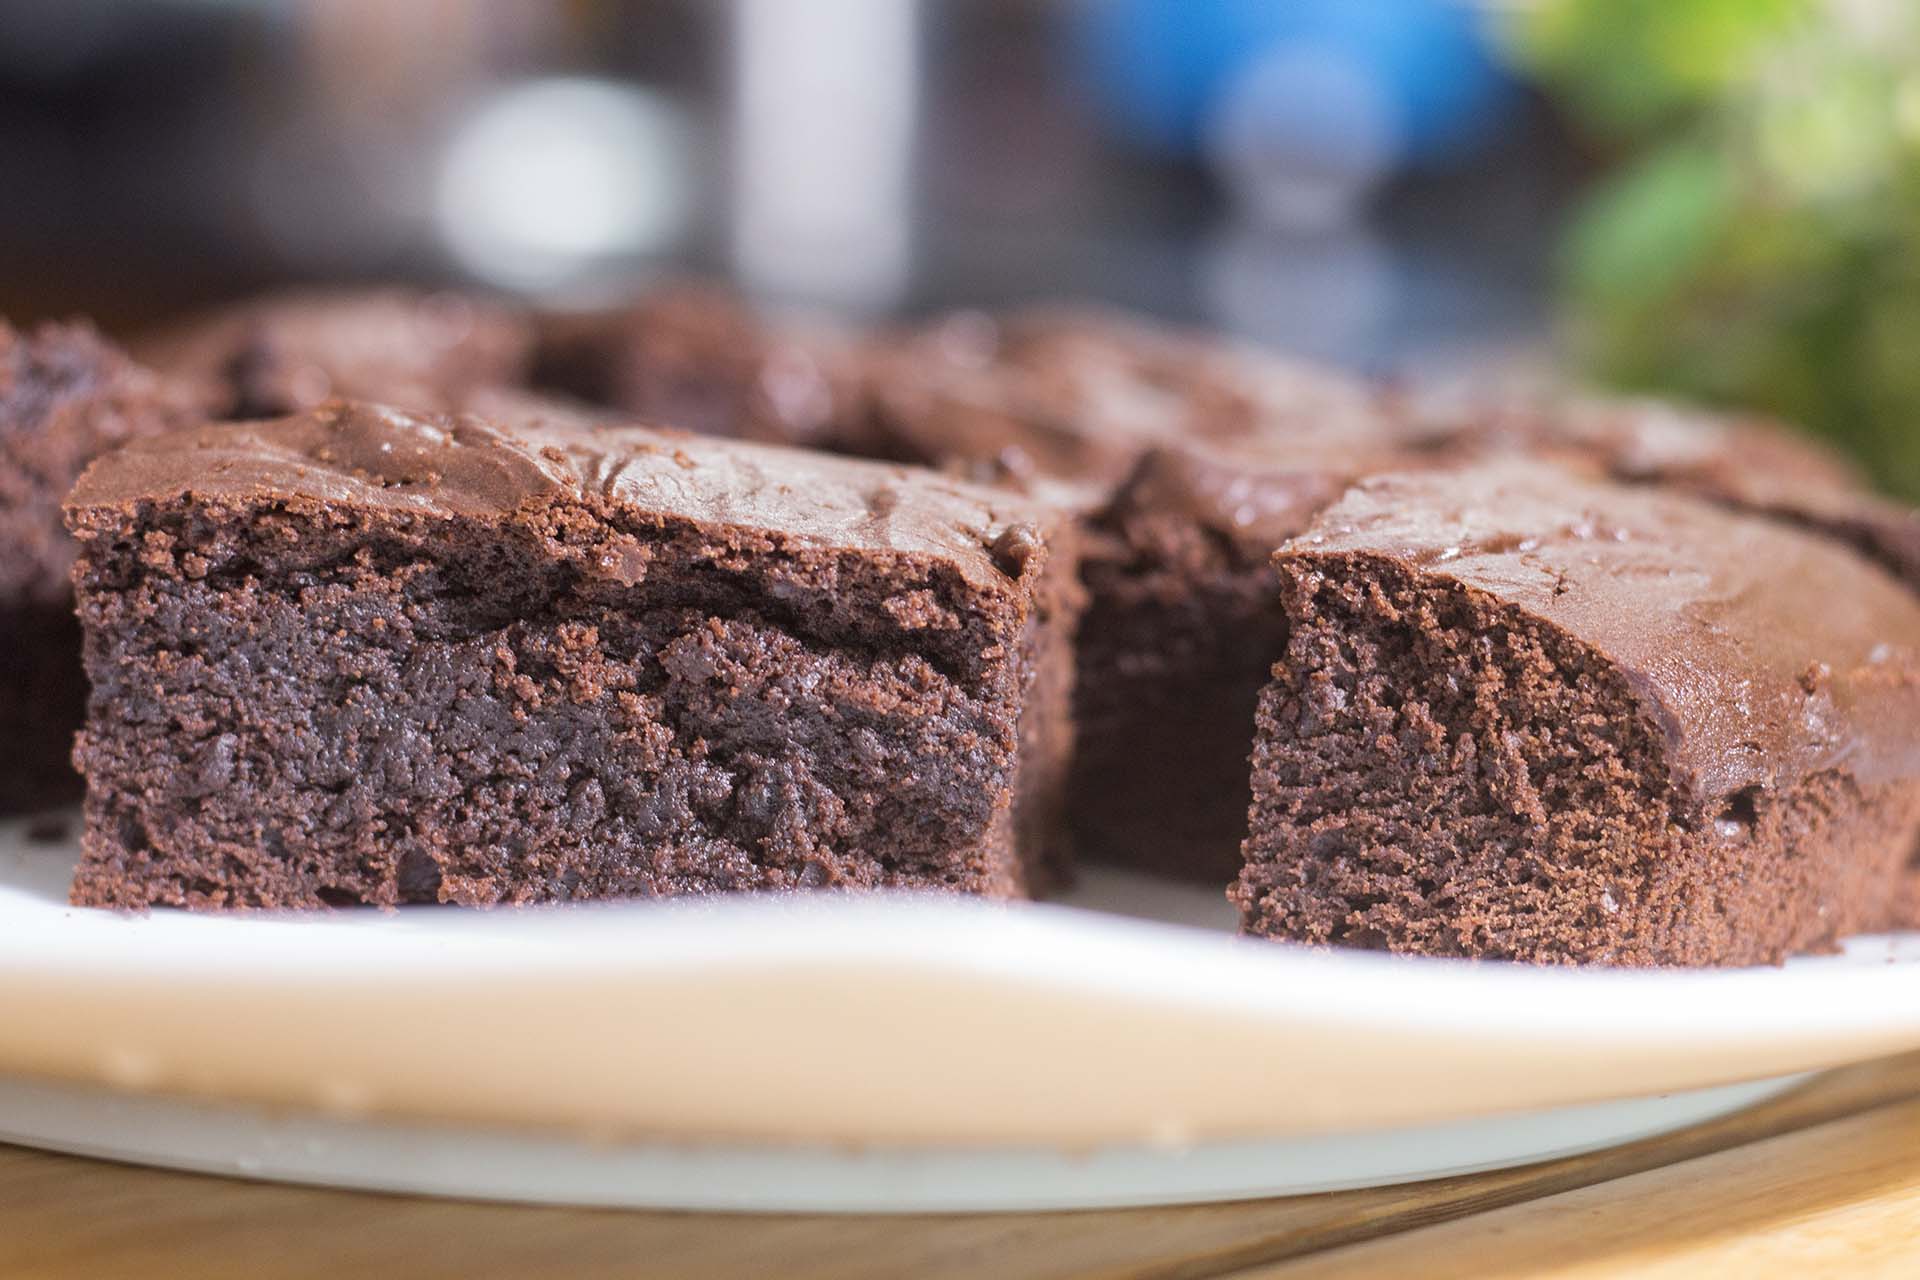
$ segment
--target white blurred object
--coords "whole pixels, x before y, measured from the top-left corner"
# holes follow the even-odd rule
[[[1372,71],[1337,49],[1305,44],[1284,46],[1254,60],[1227,85],[1204,127],[1203,146],[1211,164],[1254,219],[1287,231],[1320,231],[1354,221],[1366,199],[1396,166],[1403,144],[1392,103]]]
[[[653,93],[591,78],[559,78],[530,83],[501,92],[462,124],[447,151],[437,186],[437,219],[449,247],[473,274],[501,286],[547,290],[572,283],[614,264],[669,247],[685,229],[691,205],[689,132],[681,112]]]
[[[910,250],[911,150],[916,108],[918,4],[911,0],[736,0],[734,11],[734,180],[732,257],[739,279],[757,292],[863,308],[882,308],[898,299],[906,286]]]
[[[1345,364],[1362,364],[1389,345],[1395,305],[1403,287],[1385,243],[1362,222],[1311,232],[1290,233],[1259,222],[1233,222],[1215,228],[1201,244],[1197,281],[1209,314],[1225,329],[1289,353]]]

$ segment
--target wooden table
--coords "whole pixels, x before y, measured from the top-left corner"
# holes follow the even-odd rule
[[[830,1278],[988,1276],[1003,1280],[1043,1277],[1299,1277],[1740,1276],[1920,1276],[1920,1053],[1834,1073],[1747,1113],[1632,1146],[1518,1170],[1391,1188],[1227,1205],[1061,1214],[946,1217],[762,1217],[504,1207],[255,1184],[127,1167],[0,1146],[0,1277],[257,1277],[406,1275],[410,1277],[617,1276]]]

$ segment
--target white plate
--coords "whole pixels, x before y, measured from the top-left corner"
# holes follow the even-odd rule
[[[928,1212],[1067,1209],[1237,1199],[1320,1192],[1465,1174],[1584,1152],[1661,1133],[1736,1110],[1793,1086],[1799,1077],[1656,1097],[1360,1134],[1203,1143],[1181,1147],[1127,1145],[1069,1152],[1040,1147],[860,1149],[732,1143],[596,1142],[470,1126],[455,1127],[130,1095],[42,1082],[0,1079],[0,1139],[64,1151],[242,1177],[471,1198],[600,1206],[803,1212]]]
[[[494,912],[348,912],[317,918],[124,916],[66,906],[72,847],[30,845],[16,824],[0,827],[0,1077],[0,1128],[27,1140],[160,1162],[350,1183],[519,1198],[736,1207],[1008,1207],[1218,1197],[1406,1178],[1533,1159],[1670,1128],[1762,1096],[1768,1085],[1662,1100],[1658,1096],[1767,1080],[1920,1046],[1920,936],[1856,940],[1842,955],[1735,973],[1567,971],[1304,950],[1228,937],[1232,917],[1217,894],[1097,875],[1067,907],[829,896]],[[147,1095],[273,1107],[188,1112]],[[116,1120],[98,1090],[145,1098]],[[520,1161],[476,1155],[486,1142],[519,1143]],[[35,1079],[97,1092],[37,1094]],[[417,1148],[428,1172],[391,1154]]]

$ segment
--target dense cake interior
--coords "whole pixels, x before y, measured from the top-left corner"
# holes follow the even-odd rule
[[[84,711],[85,681],[79,661],[80,638],[68,576],[75,550],[61,523],[60,503],[89,459],[131,438],[163,430],[196,415],[188,396],[133,362],[85,323],[44,324],[24,333],[0,322],[0,813],[29,812],[68,803],[78,795],[79,781],[66,760]]]
[[[1087,859],[1218,885],[1230,881],[1239,869],[1248,805],[1247,764],[1257,698],[1284,640],[1284,620],[1272,602],[1275,584],[1268,568],[1222,564],[1204,576],[1182,582],[1170,571],[1134,572],[1112,563],[1094,563],[1088,569],[1089,605],[1084,619],[1076,709],[1079,739],[1070,794],[1076,850]]]
[[[244,512],[172,501],[84,512],[81,593],[95,693],[78,760],[90,779],[88,857],[74,891],[80,903],[278,906],[440,900],[468,903],[816,885],[944,885],[1005,896],[1034,889],[1044,873],[1015,854],[1008,794],[1020,756],[1019,698],[1034,678],[1032,617],[1011,592],[993,600],[940,560],[789,546],[761,533],[645,517],[608,503],[553,501],[508,524],[282,501]]]
[[[1687,795],[1668,771],[1659,727],[1616,669],[1555,626],[1490,596],[1384,555],[1334,553],[1280,558],[1290,630],[1285,659],[1261,701],[1253,767],[1254,804],[1246,867],[1233,893],[1250,931],[1308,941],[1429,954],[1640,964],[1764,962],[1890,923],[1885,891],[1898,870],[1871,849],[1909,849],[1919,808],[1911,786],[1865,788],[1841,771],[1821,772],[1788,789],[1745,788],[1720,796]]]
[[[81,720],[87,686],[79,658],[81,635],[69,600],[58,603],[0,604],[0,661],[6,669],[0,679],[0,814],[31,812],[71,803],[78,796],[79,780],[65,759]]]
[[[1077,849],[1088,858],[1202,883],[1227,884],[1237,875],[1247,826],[1248,765],[1257,699],[1284,647],[1286,628],[1271,552],[1344,491],[1352,456],[1314,458],[1305,450],[1283,450],[1284,461],[1188,446],[1150,451],[1110,502],[1090,518],[1093,533],[1082,568],[1090,599],[1079,643],[1081,677],[1075,704],[1080,733],[1070,804]]]

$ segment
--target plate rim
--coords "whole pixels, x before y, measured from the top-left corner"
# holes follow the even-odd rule
[[[1835,1066],[1920,1046],[1920,935],[1855,941],[1853,956],[1800,959],[1783,968],[1709,971],[1566,969],[1307,949],[1052,904],[1003,904],[879,895],[754,897],[480,913],[434,909],[325,917],[121,915],[69,907],[54,896],[61,851],[9,856],[0,828],[0,1071],[166,1092],[413,1116],[782,1140],[1116,1141],[1161,1135],[1258,1136],[1379,1127],[1724,1084]],[[845,1099],[848,1055],[865,1055],[875,1071],[928,1076],[919,1096],[900,1081]],[[790,1087],[820,1102],[783,1111],[769,1095],[728,1110],[718,1081],[743,1094]],[[711,1042],[667,1045],[644,1034],[650,1016]],[[756,1031],[781,1047],[779,1062],[752,1063]],[[595,1056],[629,1064],[627,1079]]]

